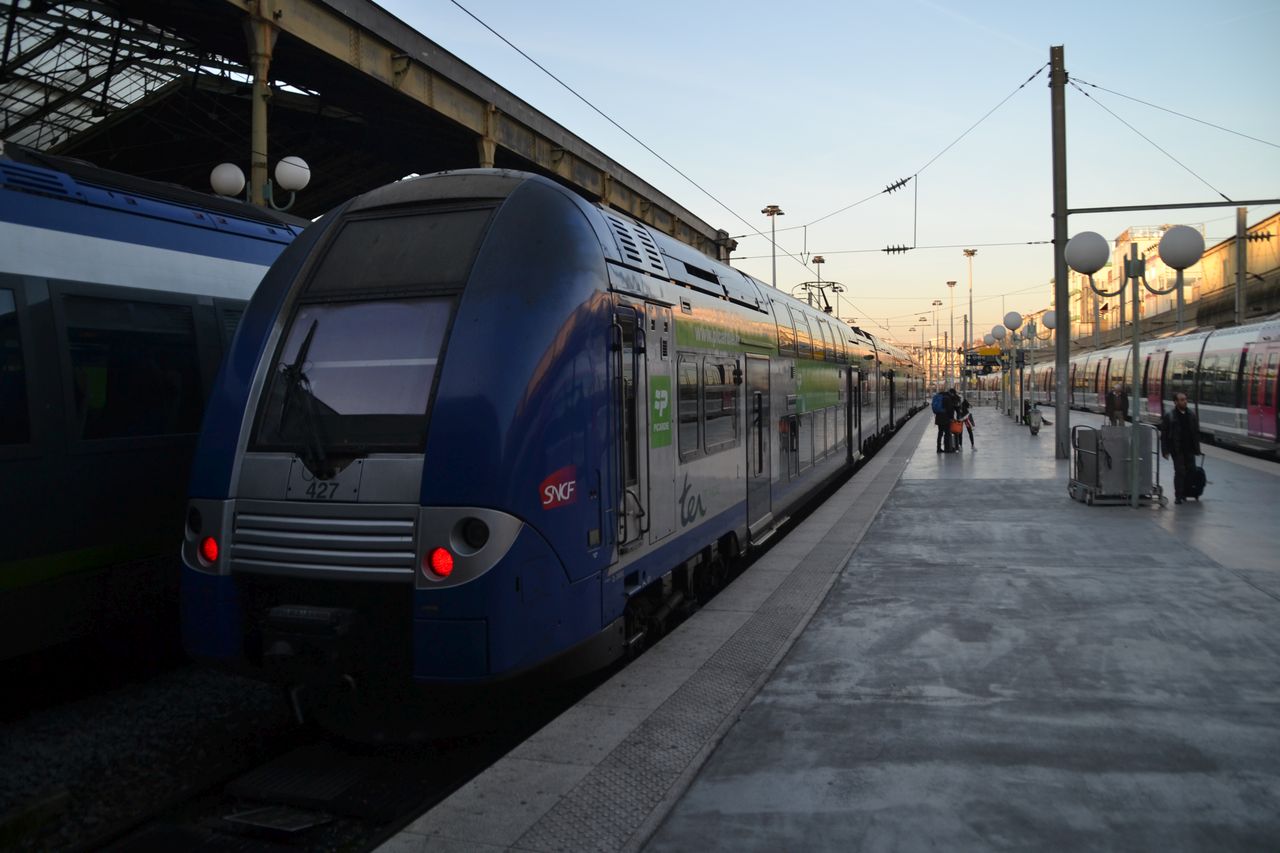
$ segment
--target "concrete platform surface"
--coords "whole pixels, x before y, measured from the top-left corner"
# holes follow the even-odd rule
[[[1280,466],[1209,448],[1209,486],[1203,502],[1144,508],[1085,506],[1068,497],[1069,463],[1054,460],[1051,428],[1034,437],[992,409],[978,409],[977,451],[936,455],[932,428],[923,433],[904,473],[807,627],[701,768],[644,848],[653,851],[722,850],[971,850],[1004,849],[1255,850],[1280,847],[1280,629]],[[1097,425],[1101,416],[1077,414],[1072,421]]]

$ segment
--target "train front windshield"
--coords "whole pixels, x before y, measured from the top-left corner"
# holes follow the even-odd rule
[[[420,452],[424,446],[430,398],[451,317],[492,210],[488,208],[442,210],[353,220],[345,224],[301,295],[270,369],[253,445],[256,450],[293,451],[324,466],[327,456],[352,456],[375,452]]]
[[[258,443],[263,449],[303,450],[318,443],[330,452],[420,451],[425,435],[427,407],[453,300],[438,298],[401,299],[362,303],[336,303],[305,305],[298,310],[277,363],[273,367]]]

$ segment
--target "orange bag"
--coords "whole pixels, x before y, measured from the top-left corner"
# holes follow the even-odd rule
[[[949,428],[950,432],[958,435],[963,433],[964,426],[962,421],[954,420],[950,423]]]

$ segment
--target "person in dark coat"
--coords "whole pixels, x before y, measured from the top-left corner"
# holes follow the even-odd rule
[[[1119,383],[1115,383],[1106,396],[1105,405],[1105,412],[1111,426],[1119,425],[1123,423],[1128,412],[1129,401],[1128,396],[1124,391]]]
[[[1163,414],[1161,422],[1162,455],[1173,460],[1174,474],[1175,504],[1183,503],[1188,491],[1189,472],[1195,468],[1195,458],[1200,452],[1198,417],[1189,407],[1186,393],[1178,392],[1175,396],[1175,407]]]
[[[939,388],[931,401],[932,410],[934,413],[937,430],[936,444],[938,453],[942,453],[948,441],[948,431],[951,418],[946,409],[948,395],[943,389]]]

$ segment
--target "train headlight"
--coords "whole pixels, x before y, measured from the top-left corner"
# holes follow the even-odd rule
[[[466,546],[476,551],[480,549],[488,542],[490,534],[488,526],[482,519],[471,517],[464,520],[461,526],[461,537]]]
[[[203,518],[199,509],[193,506],[189,508],[187,516],[187,524],[189,532],[194,536],[198,536],[202,532],[203,526]]]
[[[199,549],[201,558],[211,565],[216,564],[219,553],[219,546],[217,541],[214,537],[208,536],[201,540]]]
[[[438,578],[446,578],[454,571],[454,556],[447,548],[437,547],[428,552],[424,560],[424,573],[428,572]]]

